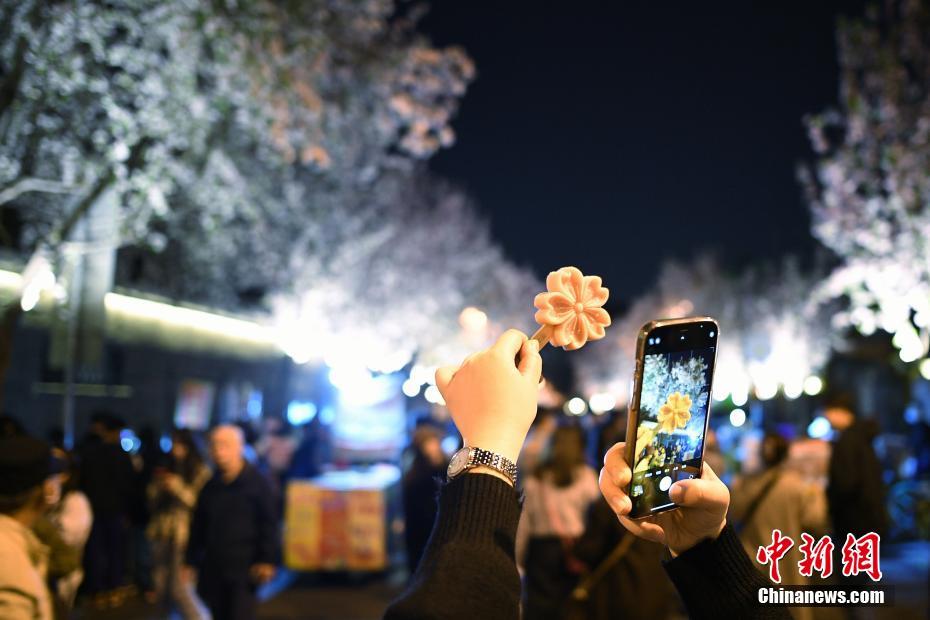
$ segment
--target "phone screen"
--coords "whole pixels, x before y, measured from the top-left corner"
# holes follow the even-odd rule
[[[633,473],[629,493],[632,503],[631,517],[643,517],[676,507],[667,494],[671,485],[678,480],[700,477],[716,353],[718,326],[712,319],[699,319],[682,323],[661,324],[643,332],[638,377],[633,403],[636,418],[635,431],[635,446],[632,458]]]

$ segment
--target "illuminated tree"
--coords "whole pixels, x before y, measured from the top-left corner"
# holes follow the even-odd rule
[[[420,174],[385,177],[355,221],[347,221],[341,213],[337,222],[323,222],[313,229],[323,236],[330,230],[348,237],[331,242],[329,253],[300,254],[295,269],[297,276],[294,287],[298,295],[283,293],[275,298],[275,312],[295,359],[322,357],[332,352],[376,370],[397,370],[417,354],[420,362],[429,365],[455,362],[480,344],[466,339],[457,320],[464,307],[477,306],[487,314],[491,325],[483,340],[490,338],[495,329],[513,326],[529,329],[532,323],[532,300],[540,285],[529,273],[511,266],[491,239],[486,223],[478,218],[464,193]]]
[[[399,168],[451,144],[454,136],[448,122],[474,71],[469,60],[459,49],[436,50],[414,34],[409,19],[389,19],[395,11],[394,2],[248,2],[236,5],[146,1],[109,3],[79,2],[0,2],[0,79],[0,205],[18,210],[27,225],[20,246],[28,250],[43,242],[54,245],[62,241],[101,195],[114,189],[120,209],[120,236],[115,245],[137,244],[159,252],[171,241],[184,245],[185,235],[170,225],[178,220],[211,233],[239,223],[269,228],[291,216],[312,217],[316,193],[340,194],[372,183],[385,168]],[[304,187],[305,213],[281,213],[285,192]]]
[[[874,10],[863,20],[842,22],[838,30],[839,63],[842,71],[839,107],[806,119],[812,144],[819,158],[802,175],[814,218],[814,235],[841,258],[844,263],[829,277],[821,291],[822,298],[847,297],[849,308],[835,317],[837,327],[852,325],[867,335],[879,328],[893,334],[902,359],[910,362],[927,353],[930,322],[930,12],[925,1],[909,0],[885,3],[882,14]]]
[[[722,272],[713,260],[702,258],[689,267],[669,262],[662,268],[657,283],[648,293],[634,302],[625,316],[618,320],[608,335],[608,342],[588,347],[581,357],[580,376],[585,393],[610,392],[620,401],[627,398],[635,360],[636,335],[644,324],[654,319],[706,315],[717,319],[721,327],[715,372],[714,395],[720,400],[729,395],[739,402],[753,391],[761,398],[771,398],[780,388],[792,398],[800,395],[806,377],[819,371],[827,359],[833,343],[829,326],[829,307],[811,303],[810,297],[820,280],[815,276],[802,274],[794,263],[787,261],[778,269],[757,268],[748,270],[737,277]]]
[[[48,2],[0,0],[0,207],[23,223],[21,236],[5,240],[24,253],[45,252],[54,260],[61,245],[105,198],[116,207],[110,248],[121,247],[118,281],[177,297],[235,307],[244,300],[259,301],[269,292],[290,290],[315,260],[324,263],[355,243],[357,230],[375,225],[375,215],[365,211],[388,177],[414,174],[416,163],[455,141],[449,122],[474,72],[470,59],[458,48],[436,49],[414,31],[417,13],[401,11],[391,0],[196,2]]]

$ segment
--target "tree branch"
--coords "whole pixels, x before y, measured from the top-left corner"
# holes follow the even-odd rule
[[[80,200],[74,208],[65,219],[60,226],[49,235],[49,239],[51,247],[56,247],[69,236],[74,227],[89,210],[100,196],[109,186],[114,181],[114,176],[113,171],[108,169],[97,180],[90,189]]]
[[[34,192],[66,194],[77,193],[83,188],[80,186],[70,185],[56,181],[32,177],[25,177],[6,187],[0,189],[0,206],[10,202],[25,193]]]

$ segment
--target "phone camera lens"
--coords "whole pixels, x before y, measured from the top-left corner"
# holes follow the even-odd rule
[[[712,332],[709,332],[709,335],[712,339],[715,335],[715,333],[714,331],[710,331]]]

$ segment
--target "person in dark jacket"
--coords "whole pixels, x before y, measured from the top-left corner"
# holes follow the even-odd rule
[[[437,428],[424,424],[415,430],[412,445],[413,457],[409,468],[403,477],[402,488],[405,522],[405,538],[408,570],[413,574],[424,551],[433,526],[437,510],[436,500],[438,488],[437,481],[445,471],[447,460],[441,448],[441,436]]]
[[[197,581],[197,590],[215,620],[249,620],[255,617],[256,609],[255,589],[273,578],[280,553],[277,515],[270,485],[257,470],[246,462],[243,455],[244,441],[242,430],[237,426],[226,425],[215,428],[210,440],[210,452],[217,471],[203,488],[199,496],[191,522],[184,574],[184,581]]]
[[[632,543],[622,557],[609,565],[601,578],[590,585],[584,605],[584,617],[590,620],[649,620],[669,617],[680,605],[671,584],[666,577],[661,562],[664,551],[661,545],[633,536],[619,523],[616,514],[602,497],[590,506],[584,533],[575,544],[575,555],[593,571],[604,562],[610,562],[610,554],[627,538],[633,538]]]
[[[386,609],[385,620],[494,618],[517,620],[520,615],[520,581],[515,562],[515,536],[520,513],[519,497],[507,467],[477,464],[468,459],[465,469],[458,468],[440,493],[438,515],[425,554],[407,590]],[[654,518],[634,522],[625,517],[632,505],[623,491],[632,473],[623,459],[624,443],[609,449],[599,480],[604,497],[630,533],[667,546],[672,558],[663,564],[693,618],[754,618],[788,620],[791,616],[785,607],[760,605],[757,600],[757,589],[769,585],[744,552],[737,536],[724,521],[730,494],[708,466],[700,479],[677,481],[669,492],[681,508]],[[492,348],[469,357],[461,367],[439,368],[436,382],[467,447],[479,448],[515,463],[536,411],[536,401],[542,364],[536,341],[515,330],[507,331]]]
[[[92,417],[92,433],[81,449],[81,489],[88,498],[94,518],[91,531],[85,547],[84,561],[85,573],[84,586],[97,608],[118,607],[123,603],[125,596],[123,589],[125,574],[130,513],[135,473],[130,456],[121,448],[120,435],[123,425],[117,417],[105,412],[101,412]]]
[[[846,393],[829,396],[825,403],[824,415],[838,434],[831,453],[827,494],[829,511],[834,530],[834,540],[845,541],[848,532],[860,537],[870,532],[875,532],[883,535],[887,532],[888,520],[885,504],[886,490],[882,478],[881,466],[873,447],[873,441],[880,431],[874,420],[862,419],[856,415],[851,399]]]

